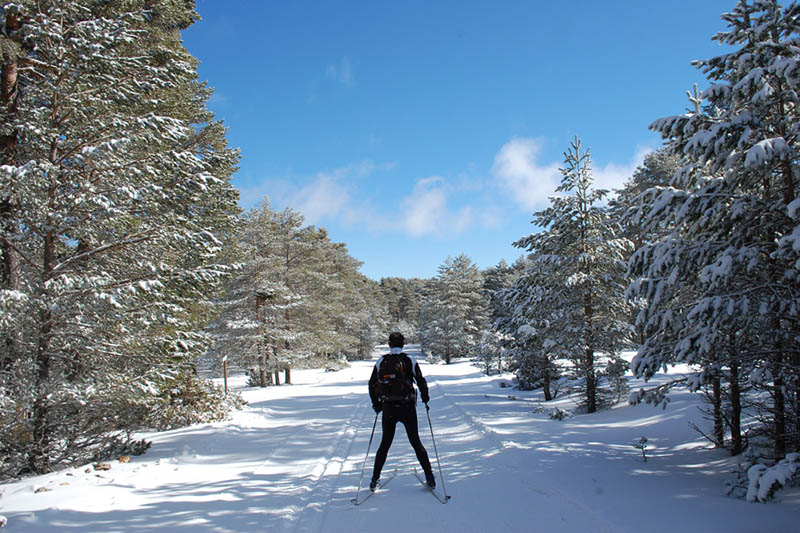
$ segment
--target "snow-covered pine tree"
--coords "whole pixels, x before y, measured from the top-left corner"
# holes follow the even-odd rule
[[[77,0],[71,2],[22,0],[2,3],[2,74],[0,204],[3,277],[0,292],[2,426],[0,440],[3,473],[43,472],[99,451],[116,431],[130,430],[155,414],[190,377],[193,359],[205,350],[206,338],[197,332],[206,298],[226,269],[214,261],[221,248],[217,234],[228,230],[235,216],[237,194],[227,181],[239,155],[225,145],[224,130],[204,107],[210,91],[197,82],[196,62],[181,45],[178,32],[198,18],[190,3],[157,0],[114,3]],[[191,405],[178,415],[182,423]]]
[[[423,299],[423,293],[426,281],[415,277],[410,279],[393,277],[381,278],[380,289],[385,301],[385,306],[389,314],[389,330],[402,332],[407,343],[418,342],[418,337],[417,331],[419,314]]]
[[[668,185],[672,177],[681,166],[681,159],[670,151],[663,147],[646,155],[643,162],[621,189],[615,191],[616,195],[609,200],[610,215],[621,228],[621,234],[633,243],[631,253],[645,244],[649,244],[657,241],[669,231],[669,227],[656,227],[651,229],[650,233],[645,233],[640,222],[642,197],[651,189]],[[644,335],[642,329],[636,326],[635,318],[644,303],[633,297],[628,301],[631,305],[631,323],[634,324],[636,339],[640,345],[644,343]]]
[[[302,215],[290,209],[274,212],[267,202],[245,214],[239,247],[241,251],[241,268],[228,284],[226,296],[219,305],[224,309],[211,328],[216,340],[213,353],[219,359],[226,355],[242,367],[258,369],[258,381],[262,387],[272,382],[271,376],[275,371],[299,365],[310,356],[341,356],[347,354],[366,356],[380,332],[385,329],[385,314],[377,301],[378,287],[358,271],[360,263],[351,257],[343,244],[331,242],[324,229],[304,225]]]
[[[576,333],[576,319],[567,315],[576,310],[560,305],[569,298],[570,288],[564,283],[556,269],[557,264],[544,257],[535,255],[521,260],[516,265],[519,272],[510,287],[498,291],[498,299],[506,310],[494,321],[495,328],[508,338],[509,351],[516,363],[517,380],[521,389],[528,390],[542,387],[546,401],[552,400],[557,392],[556,384],[563,372],[561,361],[574,359],[573,344]]]
[[[483,334],[481,343],[483,347],[480,356],[484,362],[487,375],[491,373],[492,368],[496,368],[498,373],[504,372],[507,364],[504,364],[504,356],[509,355],[509,343],[514,339],[500,330],[497,325],[510,316],[511,312],[502,297],[502,291],[510,286],[519,273],[515,266],[510,266],[502,259],[498,264],[487,269],[484,273],[484,282],[483,291],[487,301],[489,310],[489,323],[490,329]]]
[[[448,257],[439,268],[439,273],[434,283],[432,293],[426,300],[420,313],[420,333],[423,349],[430,351],[436,356],[443,357],[448,365],[454,357],[464,357],[472,355],[483,331],[488,329],[488,305],[482,293],[483,277],[481,272],[468,256],[461,254],[455,257]]]
[[[602,352],[613,358],[631,334],[627,319],[628,309],[624,299],[625,275],[624,259],[630,247],[630,241],[618,235],[618,228],[609,215],[607,208],[597,204],[608,192],[592,188],[591,161],[588,150],[583,149],[577,137],[564,155],[564,166],[561,170],[562,181],[556,192],[568,193],[563,196],[551,197],[551,206],[535,214],[534,223],[544,230],[520,239],[514,246],[527,249],[531,254],[530,260],[535,263],[546,262],[548,285],[544,288],[564,295],[558,305],[564,315],[562,322],[550,326],[564,329],[563,346],[568,349],[585,384],[586,408],[591,413],[597,409],[597,353]]]
[[[723,17],[729,27],[714,38],[735,50],[711,59],[695,62],[711,82],[708,90],[690,96],[694,107],[684,114],[660,119],[650,126],[663,135],[669,147],[689,161],[675,176],[669,186],[650,199],[647,223],[652,227],[667,220],[677,228],[669,238],[640,250],[633,265],[643,277],[633,286],[647,296],[648,307],[641,318],[647,323],[649,338],[633,363],[638,375],[651,375],[658,367],[678,361],[701,365],[702,371],[690,384],[694,389],[723,371],[728,375],[732,408],[741,405],[737,388],[741,379],[763,384],[770,397],[767,416],[776,458],[800,447],[800,416],[796,407],[800,398],[800,346],[798,342],[798,260],[800,256],[800,218],[798,194],[798,112],[800,101],[800,55],[796,46],[800,25],[800,5],[791,2],[784,10],[775,0],[760,0],[740,3]],[[690,293],[683,309],[670,310],[662,295],[676,295]],[[733,413],[732,426],[734,452],[741,449],[739,413]]]
[[[312,331],[316,331],[316,344],[312,353],[346,356],[360,355],[364,357],[368,355],[378,339],[379,333],[386,328],[387,314],[373,298],[377,295],[377,284],[362,274],[358,270],[362,263],[349,255],[345,244],[331,242],[324,230],[318,228],[318,234],[325,238],[321,241],[323,256],[317,267],[321,275],[311,287],[310,291],[316,303],[314,313],[310,315],[306,327]]]
[[[632,176],[609,202],[612,216],[623,227],[623,234],[633,242],[636,250],[647,244],[673,242],[670,233],[675,229],[669,217],[660,220],[660,224],[641,224],[643,207],[647,206],[657,192],[669,186],[674,175],[687,161],[667,148],[663,147],[646,155],[642,165],[638,167]],[[724,393],[721,380],[722,369],[716,375],[710,378],[710,389],[705,396],[712,406],[709,410],[715,428],[710,434],[698,429],[718,446],[723,446],[726,420],[723,403]],[[634,314],[633,321],[636,331],[636,338],[641,346],[647,342],[644,328],[641,320],[635,320],[646,303],[642,297],[646,293],[632,291],[630,300]],[[669,307],[669,316],[680,315],[692,292],[688,286],[684,286],[684,290],[679,292],[680,298],[667,298],[662,300]],[[667,347],[671,344],[666,341],[673,328],[666,328],[660,335],[650,337],[649,342],[657,339],[657,344]],[[662,394],[668,390],[668,386],[659,390]],[[675,323],[676,319],[666,318],[670,322]],[[663,292],[660,297],[665,298]]]
[[[385,341],[390,322],[390,318],[381,289],[381,285],[377,282],[354,270],[351,280],[353,300],[347,304],[343,317],[352,336],[357,339],[357,346],[354,354],[349,353],[348,358],[361,360],[366,359],[370,357],[375,346]],[[411,339],[415,334],[415,330],[409,326],[410,331],[406,330],[401,330],[404,335],[408,333],[407,339]]]
[[[658,187],[664,187],[668,186],[676,172],[683,166],[682,159],[667,148],[663,147],[646,155],[642,164],[636,169],[631,177],[615,195],[609,202],[610,214],[621,227],[622,235],[632,242],[634,251],[645,244],[654,242],[669,231],[669,228],[654,228],[659,230],[645,234],[641,225],[636,218],[641,202],[641,196],[649,190]]]

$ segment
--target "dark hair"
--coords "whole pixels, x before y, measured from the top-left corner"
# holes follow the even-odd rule
[[[392,348],[396,347],[401,348],[404,346],[405,342],[404,336],[398,332],[392,332],[389,336],[389,347]]]

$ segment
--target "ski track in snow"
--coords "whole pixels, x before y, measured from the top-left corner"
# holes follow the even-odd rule
[[[424,407],[418,403],[419,431],[441,488],[453,497],[446,505],[435,500],[413,475],[417,462],[403,429],[398,429],[383,472],[397,469],[396,480],[358,507],[350,503],[358,486],[374,418],[366,386],[374,361],[362,361],[338,372],[297,371],[295,385],[242,390],[250,405],[229,420],[143,436],[154,441],[151,451],[127,464],[114,463],[111,472],[85,473],[85,466],[0,486],[0,514],[9,517],[3,533],[107,532],[348,532],[416,533],[435,532],[631,532],[640,530],[661,533],[680,527],[683,533],[720,529],[730,533],[792,531],[800,504],[798,492],[786,496],[788,503],[757,505],[721,496],[723,474],[732,464],[723,452],[705,450],[686,426],[686,415],[695,407],[691,395],[679,396],[666,412],[647,406],[621,408],[558,422],[530,411],[530,403],[513,401],[493,393],[509,376],[485,376],[467,361],[444,366],[421,363],[431,389],[430,414],[441,464],[442,480]],[[650,437],[649,462],[643,463],[630,441],[646,433]],[[368,483],[381,432],[378,422],[363,476]],[[521,399],[538,402],[537,392],[518,392]],[[570,399],[562,397],[560,407],[570,408]],[[39,486],[51,490],[35,494]]]
[[[324,466],[318,469],[319,473],[304,505],[305,511],[301,514],[297,524],[296,531],[321,531],[328,509],[331,496],[338,486],[343,471],[352,451],[358,429],[363,424],[367,410],[366,405],[362,401],[337,437],[335,444],[330,447]]]
[[[575,512],[583,513],[593,525],[593,531],[602,532],[620,531],[585,505],[569,497],[561,491],[552,488],[547,490],[532,486],[525,478],[514,475],[525,470],[522,462],[514,459],[518,450],[513,449],[514,442],[502,441],[494,430],[464,409],[457,401],[449,397],[439,381],[434,379],[432,382],[440,393],[440,397],[455,409],[459,416],[472,430],[477,439],[485,440],[485,446],[478,452],[483,458],[503,454],[502,468],[507,474],[507,478],[511,484],[516,480],[528,491],[538,495],[537,507],[548,505],[541,498],[553,498],[562,502],[567,502],[574,508],[567,513],[562,511],[558,518],[564,523],[568,522],[569,515]],[[505,528],[510,531],[515,530],[513,526],[507,523]],[[448,424],[452,425],[453,419],[449,418]]]

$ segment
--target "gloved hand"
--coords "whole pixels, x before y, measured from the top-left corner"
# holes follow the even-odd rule
[[[430,409],[430,408],[427,402],[425,402],[426,411],[429,411]]]
[[[372,407],[376,414],[381,412],[382,410],[382,405],[378,404],[373,404]]]

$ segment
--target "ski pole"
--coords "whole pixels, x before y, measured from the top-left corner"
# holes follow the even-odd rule
[[[362,467],[361,475],[355,498],[350,501],[354,502],[358,500],[358,496],[362,485],[364,474],[366,464],[373,439],[378,417],[378,413],[376,412],[375,420],[374,421],[372,430],[368,445],[367,451],[363,462]]]
[[[445,501],[450,499],[450,496],[447,494],[445,481],[442,472],[441,465],[432,427],[432,424],[429,412],[430,410],[429,406],[426,403],[426,412],[429,424],[431,435],[432,440],[437,462],[438,469],[440,474],[440,478],[442,482],[442,488],[445,500]]]

